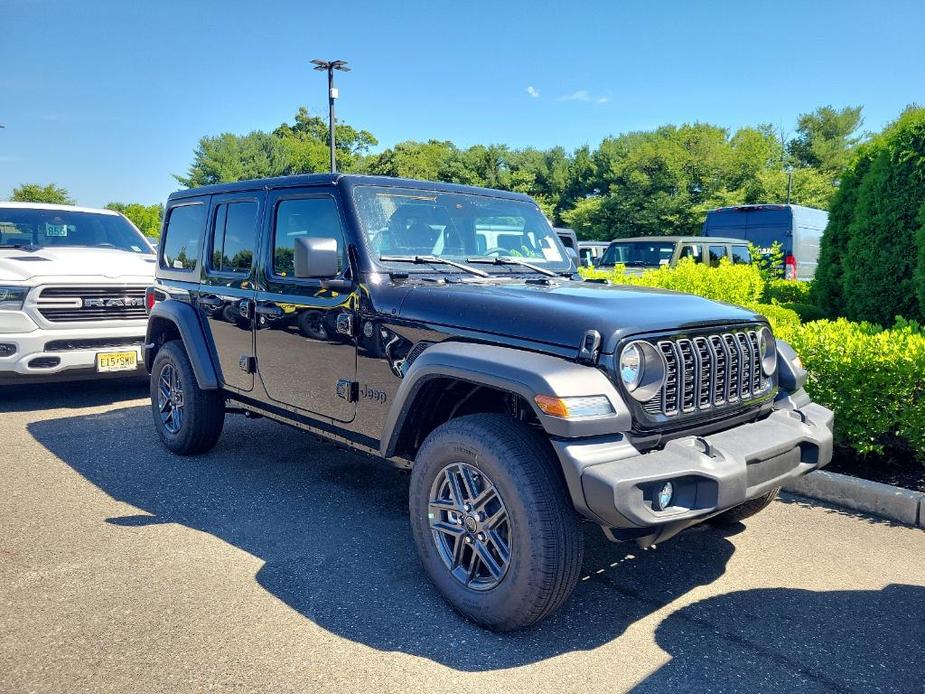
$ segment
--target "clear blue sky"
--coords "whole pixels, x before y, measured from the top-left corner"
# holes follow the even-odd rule
[[[766,121],[792,130],[798,114],[822,105],[864,105],[865,129],[878,130],[910,102],[925,103],[925,3],[921,2],[674,2],[467,2],[400,0],[389,2],[262,2],[0,0],[0,160],[0,200],[21,182],[53,182],[67,187],[82,205],[101,205],[113,200],[157,203],[178,186],[170,174],[185,172],[201,135],[269,129],[291,118],[300,103],[319,113],[327,107],[322,75],[310,71],[308,61],[314,57],[348,59],[354,71],[339,78],[338,113],[346,122],[373,131],[383,147],[408,139],[447,138],[461,145],[495,142],[514,146],[595,145],[606,135],[668,123],[708,121],[732,128]]]

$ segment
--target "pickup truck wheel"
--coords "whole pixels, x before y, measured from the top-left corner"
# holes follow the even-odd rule
[[[181,342],[176,340],[165,343],[158,352],[153,364],[150,382],[151,406],[156,429],[161,439],[168,449],[180,455],[188,455],[205,452],[214,446],[222,431],[224,420],[224,399],[219,391],[207,391],[199,388],[189,359]]]
[[[772,503],[782,488],[778,487],[773,489],[765,494],[750,500],[713,517],[710,521],[717,525],[731,525],[746,519],[758,513],[763,510]]]
[[[423,443],[412,469],[409,499],[412,529],[417,549],[428,575],[445,598],[461,614],[483,626],[498,631],[515,630],[539,621],[559,608],[570,595],[580,575],[584,539],[557,466],[557,460],[546,442],[528,426],[503,415],[479,414],[453,419],[434,430]]]

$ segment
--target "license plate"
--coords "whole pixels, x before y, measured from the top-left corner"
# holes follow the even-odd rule
[[[137,352],[133,350],[132,351],[101,353],[96,354],[96,367],[98,372],[108,372],[132,370],[137,369]]]

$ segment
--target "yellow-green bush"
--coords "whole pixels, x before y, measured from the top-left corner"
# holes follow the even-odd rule
[[[807,282],[790,280],[776,279],[767,283],[765,292],[765,296],[768,301],[776,301],[780,303],[788,303],[809,304],[812,282]]]
[[[822,320],[804,324],[795,329],[783,329],[778,334],[796,349],[810,374],[806,388],[816,401],[836,411],[836,439],[862,453],[883,452],[886,445],[900,440],[910,446],[920,461],[925,461],[925,335],[920,325],[899,320],[894,328],[885,330],[876,325],[839,319],[835,321]]]
[[[765,284],[757,267],[750,265],[733,265],[724,258],[719,267],[713,268],[708,265],[697,263],[690,259],[682,259],[675,268],[663,267],[646,271],[639,275],[626,274],[621,265],[612,270],[592,269],[579,270],[584,277],[609,279],[616,284],[622,284],[663,288],[697,295],[716,300],[739,305],[753,304],[761,301],[765,288]]]

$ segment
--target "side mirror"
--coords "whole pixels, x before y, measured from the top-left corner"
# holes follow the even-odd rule
[[[305,278],[328,279],[336,277],[339,273],[339,262],[340,256],[336,238],[314,238],[302,236],[295,239],[294,252],[294,275],[298,278]]]

